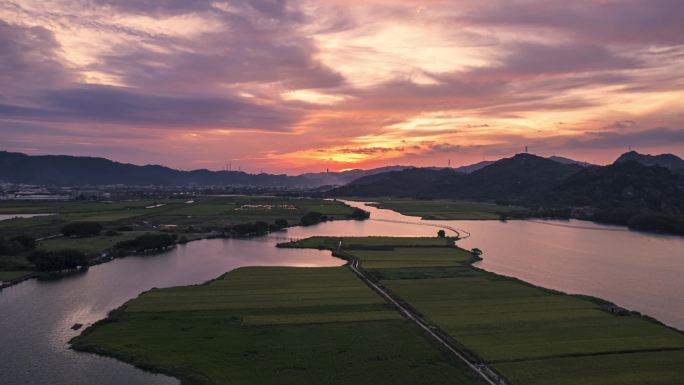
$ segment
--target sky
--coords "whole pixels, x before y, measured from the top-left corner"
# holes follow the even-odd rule
[[[310,1],[264,0],[3,0],[0,4],[0,149],[27,153],[99,156],[137,164],[161,164],[181,169],[241,169],[248,172],[297,173],[397,165],[456,166],[506,157],[525,150],[544,156],[559,155],[600,164],[609,163],[629,148],[646,153],[671,152],[684,158],[684,0],[455,0],[451,1],[329,0]]]

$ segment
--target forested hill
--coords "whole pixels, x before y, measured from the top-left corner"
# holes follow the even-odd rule
[[[360,178],[345,186],[332,190],[331,194],[339,196],[384,196],[489,200],[526,201],[531,196],[538,194],[567,177],[583,169],[582,166],[557,162],[549,159],[528,154],[518,154],[511,158],[502,159],[468,174],[460,173],[450,169],[435,170],[431,169],[414,169],[380,174]]]
[[[616,163],[628,162],[629,161],[634,161],[644,165],[651,166],[655,165],[663,167],[676,172],[684,173],[684,160],[672,154],[665,154],[655,155],[641,154],[635,151],[630,151],[620,156],[616,161]]]
[[[361,178],[347,185],[330,191],[332,196],[385,197],[403,197],[425,199],[446,199],[488,201],[514,204],[534,208],[543,211],[547,209],[557,212],[574,213],[578,217],[604,222],[628,225],[633,228],[664,231],[684,234],[684,175],[658,165],[649,166],[636,160],[621,158],[613,164],[605,166],[584,166],[572,163],[563,163],[528,154],[519,154],[513,157],[500,160],[469,174],[458,173],[448,169],[442,170],[416,169],[380,174]]]

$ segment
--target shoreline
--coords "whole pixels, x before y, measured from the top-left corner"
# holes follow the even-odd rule
[[[56,279],[77,273],[85,273],[91,267],[110,262],[119,259],[134,256],[151,256],[163,253],[175,247],[197,241],[213,239],[248,239],[264,237],[277,232],[285,231],[289,228],[303,226],[300,223],[295,225],[288,226],[279,230],[271,231],[261,235],[239,236],[232,235],[230,236],[219,236],[213,233],[205,233],[205,235],[182,242],[176,242],[162,250],[147,250],[112,256],[108,254],[104,257],[102,254],[112,249],[103,250],[98,257],[96,257],[89,261],[87,265],[79,269],[74,269],[59,271],[54,271],[44,272],[34,271],[30,274],[18,278],[13,280],[0,283],[0,292],[4,289],[14,286],[23,282],[34,278],[38,279],[48,277]],[[326,221],[359,220],[351,218],[340,218],[338,219],[329,219]]]

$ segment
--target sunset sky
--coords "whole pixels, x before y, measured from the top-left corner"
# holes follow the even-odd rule
[[[222,169],[228,161],[244,170],[291,173],[394,165],[445,166],[450,158],[453,166],[509,156],[528,147],[539,155],[560,155],[597,163],[608,163],[630,147],[644,153],[670,152],[684,157],[684,0],[456,0],[452,1],[326,0],[313,1],[111,0],[5,0],[0,3],[0,149],[35,154],[93,155],[136,164],[156,163],[182,169]]]

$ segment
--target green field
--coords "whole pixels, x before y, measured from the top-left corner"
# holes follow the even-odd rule
[[[306,199],[282,197],[242,196],[219,197],[196,197],[193,203],[185,203],[186,199],[164,200],[147,200],[112,202],[0,202],[0,214],[39,213],[52,213],[56,215],[0,221],[0,235],[11,236],[26,234],[37,238],[57,234],[63,225],[73,222],[88,221],[99,222],[110,228],[132,224],[151,230],[156,226],[171,225],[185,227],[218,228],[247,222],[264,221],[271,223],[278,219],[285,219],[292,224],[298,224],[301,217],[308,212],[316,211],[327,216],[331,219],[344,219],[354,210],[340,202],[317,199]],[[159,207],[146,208],[157,204],[163,205]]]
[[[343,248],[347,250],[354,249],[371,249],[375,247],[382,249],[391,249],[395,247],[445,247],[454,241],[447,238],[436,238],[397,237],[393,238],[381,237],[346,237],[342,238],[336,237],[312,237],[294,242],[280,244],[279,247],[302,248],[312,248],[336,250],[342,240]]]
[[[442,200],[424,200],[402,199],[383,199],[374,204],[376,207],[393,210],[405,215],[412,216],[417,216],[427,220],[497,220],[501,218],[501,214],[505,215],[516,212],[524,212],[528,210],[522,207],[498,205],[489,203]]]
[[[102,235],[93,237],[81,238],[71,238],[61,237],[44,240],[39,242],[37,247],[44,250],[53,251],[64,249],[76,249],[88,254],[98,253],[111,248],[118,242],[132,239],[143,234],[150,233],[159,233],[157,232],[135,231],[118,232],[117,235],[111,236]]]
[[[8,282],[28,275],[33,273],[32,271],[26,270],[14,270],[10,271],[0,271],[0,282]]]
[[[109,250],[118,242],[128,240],[144,233],[172,232],[189,240],[201,238],[213,234],[220,234],[235,225],[262,221],[272,225],[276,220],[284,219],[291,225],[299,225],[302,217],[309,212],[318,212],[332,220],[349,218],[354,209],[340,202],[318,199],[258,196],[235,196],[217,197],[195,197],[190,203],[185,199],[142,200],[111,202],[90,202],[84,201],[62,202],[29,202],[7,201],[0,202],[0,214],[51,213],[55,215],[0,221],[0,238],[7,239],[23,235],[36,239],[51,237],[38,243],[38,248],[50,251],[65,249],[75,249],[92,256],[97,256]],[[64,225],[76,222],[97,222],[104,226],[104,230],[100,236],[81,238],[52,237],[59,234]],[[18,270],[16,266],[7,266],[0,261],[0,271]],[[11,250],[12,255],[26,256],[31,253]],[[105,236],[107,230],[117,232],[111,236]],[[127,231],[116,231],[123,228]]]
[[[607,311],[607,304],[601,301],[567,295],[535,287],[520,281],[481,271],[470,266],[470,253],[453,247],[400,247],[378,250],[383,238],[369,238],[364,251],[362,237],[349,242],[342,238],[342,251],[361,260],[361,266],[378,279],[387,288],[452,337],[469,351],[490,363],[514,384],[526,385],[579,384],[679,384],[684,373],[684,334],[636,315],[615,315]],[[313,247],[324,247],[331,244],[338,245],[340,238],[313,238],[296,243]],[[389,238],[384,243],[390,247],[398,238]],[[351,242],[355,246],[349,250],[343,246]]]
[[[205,285],[152,290],[131,301],[108,320],[88,329],[72,342],[75,348],[109,355],[141,366],[177,376],[188,383],[252,385],[271,384],[375,384],[379,385],[448,384],[477,384],[467,372],[446,357],[423,337],[417,328],[401,317],[347,268],[241,268]]]

